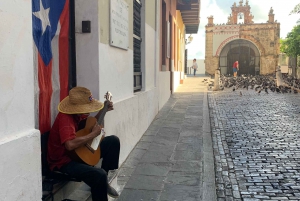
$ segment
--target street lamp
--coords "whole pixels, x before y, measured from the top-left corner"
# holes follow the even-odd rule
[[[193,37],[190,33],[190,37],[189,35],[188,39],[185,40],[185,43],[186,45],[191,43],[193,39]]]

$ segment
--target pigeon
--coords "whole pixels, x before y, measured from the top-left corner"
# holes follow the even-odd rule
[[[265,91],[267,95],[268,93],[268,88],[265,88]]]
[[[258,92],[258,94],[260,94],[262,89],[261,88]]]
[[[276,78],[275,71],[274,73],[263,75],[253,75],[243,74],[237,77],[232,77],[232,75],[228,74],[221,74],[220,77],[220,90],[223,90],[227,88],[231,88],[233,92],[239,90],[237,89],[244,90],[254,90],[259,94],[264,90],[266,94],[269,94],[269,89],[271,91],[270,92],[285,93],[298,93],[300,89],[300,79],[298,79],[292,76],[286,74],[282,74],[282,77],[285,84],[285,86],[276,86]],[[209,81],[209,79],[204,79],[205,84],[209,85],[210,87],[214,86],[214,82],[213,81]]]

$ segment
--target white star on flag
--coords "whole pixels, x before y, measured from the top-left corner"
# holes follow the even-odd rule
[[[42,24],[42,33],[43,35],[48,25],[51,26],[49,19],[49,14],[50,8],[44,9],[42,2],[42,0],[40,0],[40,11],[36,12],[33,12],[33,16],[34,15],[41,20]]]

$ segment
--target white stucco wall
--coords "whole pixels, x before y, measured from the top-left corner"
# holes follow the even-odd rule
[[[175,72],[172,72],[173,78],[173,84],[172,82],[173,86],[173,91],[176,91],[177,88],[180,84],[181,76],[181,72],[177,71],[173,71]]]
[[[40,200],[42,196],[41,177],[40,132],[35,129],[35,121],[34,110],[36,109],[34,103],[34,75],[33,52],[32,21],[32,6],[30,1],[24,0],[17,0],[15,1],[0,1],[0,71],[0,90],[1,94],[0,99],[0,174],[1,181],[0,188],[0,200]]]
[[[99,56],[100,80],[100,97],[103,101],[103,95],[108,91],[112,92],[113,98],[113,102],[118,102],[124,100],[133,96],[133,52],[131,49],[125,50],[113,47],[107,44],[99,43],[99,53],[98,58]]]
[[[76,15],[75,20],[75,26],[76,48],[76,62],[77,86],[83,86],[88,88],[92,91],[94,98],[99,98],[99,45],[98,47],[99,42],[98,13],[98,1],[88,0],[75,0],[75,11]],[[82,21],[87,21],[87,20],[91,21],[91,33],[82,33]]]
[[[156,51],[155,46],[156,48],[155,39],[156,35],[155,34],[155,30],[150,26],[146,24],[145,27],[145,40],[144,38],[145,46],[145,74],[144,72],[145,78],[145,90],[148,90],[154,87],[155,87],[156,72],[155,63],[155,57]]]
[[[25,130],[22,132],[15,133],[9,137],[5,139],[0,139],[0,161],[1,165],[0,170],[0,176],[1,180],[0,187],[1,188],[0,195],[0,200],[6,201],[21,200],[41,200],[42,194],[41,169],[41,163],[40,132],[34,129],[29,130]]]
[[[159,110],[161,109],[168,100],[169,99],[171,94],[170,85],[170,71],[160,71],[158,74],[158,78],[159,98]]]
[[[158,112],[158,103],[157,88],[153,88],[152,90],[141,92],[134,96],[125,100],[118,102],[114,104],[114,110],[106,114],[105,121],[105,127],[107,135],[117,135],[120,139],[121,145],[120,158],[119,163],[122,164],[136,144],[140,139],[151,123]]]

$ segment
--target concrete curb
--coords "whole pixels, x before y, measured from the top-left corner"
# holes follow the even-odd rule
[[[203,181],[203,185],[202,200],[207,201],[216,201],[217,199],[216,192],[215,179],[215,175],[214,158],[213,147],[211,133],[210,119],[209,112],[208,100],[208,96],[207,92],[204,92],[203,105]]]

